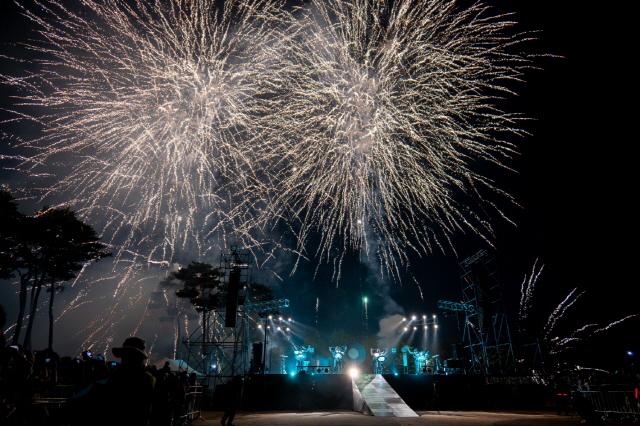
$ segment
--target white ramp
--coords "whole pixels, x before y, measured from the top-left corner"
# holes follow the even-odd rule
[[[371,414],[375,416],[400,417],[418,417],[418,415],[408,406],[383,377],[381,374],[375,375],[363,375],[354,381],[354,410]]]

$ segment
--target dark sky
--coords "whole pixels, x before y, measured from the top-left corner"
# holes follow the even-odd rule
[[[501,10],[513,12],[523,31],[540,31],[538,43],[531,44],[533,51],[561,56],[556,58],[541,58],[538,63],[542,70],[529,72],[512,107],[532,118],[526,128],[533,134],[521,143],[521,157],[514,163],[519,174],[499,176],[501,185],[515,196],[523,208],[509,210],[517,228],[497,218],[495,244],[500,276],[511,308],[518,303],[520,279],[538,256],[547,267],[540,288],[538,311],[542,317],[576,285],[590,292],[573,317],[578,325],[588,320],[616,318],[639,310],[636,294],[637,279],[632,273],[637,264],[635,244],[637,240],[636,161],[632,148],[637,138],[637,103],[636,28],[629,2],[618,0],[597,3],[574,0],[487,0]],[[310,264],[281,285],[281,293],[292,299],[294,316],[309,324],[315,321],[313,309],[316,297],[320,297],[320,327],[328,331],[344,327],[356,331],[361,325],[361,295],[370,295],[370,329],[376,329],[376,320],[384,313],[384,298],[375,296],[381,287],[375,276],[354,258],[346,268],[345,275],[338,289],[328,279],[328,270],[322,269],[316,279],[312,280],[313,268]],[[390,296],[407,312],[433,312],[439,298],[454,299],[459,297],[457,261],[484,246],[476,238],[460,235],[455,238],[458,259],[449,252],[412,260],[411,272],[421,284],[425,300],[420,299],[416,286],[410,282],[390,285]],[[599,340],[583,350],[597,357],[608,355],[615,359],[623,348],[638,345],[636,325],[619,328],[608,340]],[[0,43],[19,40],[28,32],[10,0],[0,0]],[[7,101],[0,96],[0,106]]]

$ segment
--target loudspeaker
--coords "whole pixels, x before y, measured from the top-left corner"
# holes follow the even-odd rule
[[[240,280],[241,272],[240,268],[233,268],[229,275],[227,290],[227,295],[225,317],[225,327],[235,327],[237,314],[238,302],[238,298],[240,287]]]

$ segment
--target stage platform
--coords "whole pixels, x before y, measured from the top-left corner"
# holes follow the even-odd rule
[[[575,416],[560,416],[547,412],[529,412],[525,413],[501,412],[476,412],[470,411],[442,412],[419,412],[420,417],[408,418],[373,417],[354,412],[283,412],[257,413],[241,412],[236,418],[237,424],[245,426],[345,426],[489,426],[581,426],[580,419]],[[222,413],[218,412],[205,412],[202,419],[195,424],[201,426],[219,426]]]
[[[504,378],[457,375],[391,375],[383,375],[387,381],[407,404],[414,410],[533,410],[544,409],[549,396],[547,388],[543,385],[533,383],[525,378]]]
[[[529,383],[525,380],[466,376],[411,375],[385,375],[383,377],[397,395],[413,410],[533,410],[545,408],[548,395],[546,387],[542,385]],[[316,411],[353,410],[355,405],[352,379],[348,375],[332,374],[303,374],[294,376],[273,374],[251,376],[246,380],[243,396],[242,409],[248,411]],[[214,395],[213,404],[215,408],[222,399],[220,395]]]
[[[250,376],[245,382],[242,407],[246,411],[306,411],[329,410],[353,410],[352,380],[348,375],[332,374],[300,374],[293,376],[280,374]],[[214,394],[214,404],[216,399]]]

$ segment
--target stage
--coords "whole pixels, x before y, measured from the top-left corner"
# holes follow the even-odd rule
[[[550,396],[545,386],[532,383],[526,378],[498,378],[474,376],[406,375],[388,375],[362,375],[372,378],[379,377],[388,383],[394,392],[413,410],[542,410],[547,407]],[[347,374],[308,374],[286,375],[273,374],[249,376],[245,380],[242,405],[243,410],[254,412],[271,411],[345,411],[357,409],[358,401],[363,396],[356,390],[362,377],[354,380]],[[219,391],[215,391],[213,401],[213,408],[219,410],[218,401],[222,401]]]
[[[392,426],[452,426],[456,425],[473,426],[571,426],[580,425],[580,419],[576,417],[560,416],[543,412],[480,412],[476,411],[468,412],[454,412],[450,411],[434,412],[419,412],[420,417],[414,418],[404,418],[374,417],[352,412],[321,412],[292,413],[288,412],[264,413],[240,413],[236,418],[237,425],[256,426],[284,426],[293,425],[324,426],[352,426],[369,425]],[[221,414],[217,412],[204,412],[202,415],[205,421],[196,424],[218,426]]]

